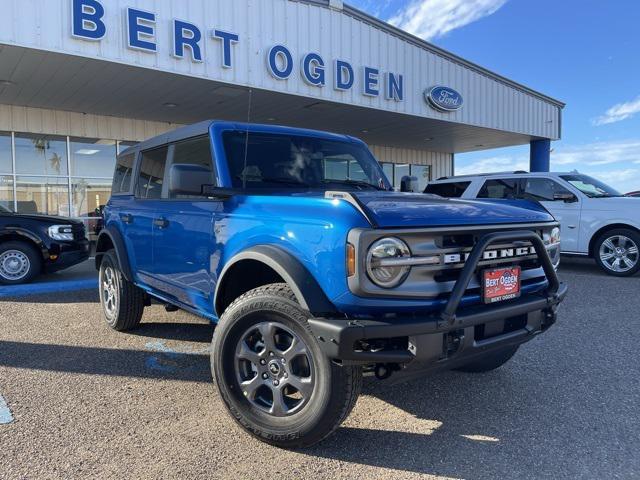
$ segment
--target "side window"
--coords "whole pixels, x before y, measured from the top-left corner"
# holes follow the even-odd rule
[[[479,198],[502,199],[517,199],[518,179],[492,179],[486,181],[477,196]]]
[[[142,152],[140,169],[137,184],[137,190],[136,195],[138,198],[151,199],[157,199],[161,198],[164,175],[168,149],[167,145],[166,146]]]
[[[570,194],[570,192],[555,181],[547,178],[527,178],[522,180],[523,184],[521,198],[528,200],[539,201],[554,201],[554,194],[559,193]]]
[[[437,195],[448,198],[460,198],[469,186],[471,182],[450,182],[452,183],[428,184],[424,192],[424,193]]]
[[[131,183],[133,168],[135,157],[135,153],[131,153],[126,155],[120,155],[117,159],[112,187],[112,194],[125,193],[129,193],[131,189]]]
[[[163,198],[191,198],[201,196],[202,185],[212,185],[214,181],[214,165],[208,136],[202,136],[181,141],[174,144],[169,167],[169,184],[166,192],[163,192]]]

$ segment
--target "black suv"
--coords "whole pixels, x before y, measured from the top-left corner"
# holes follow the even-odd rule
[[[80,221],[62,217],[39,215],[16,214],[0,205],[0,284],[17,284],[29,282],[39,274],[45,272],[52,272],[67,268],[86,260],[89,256],[89,243],[86,238],[84,224]]]

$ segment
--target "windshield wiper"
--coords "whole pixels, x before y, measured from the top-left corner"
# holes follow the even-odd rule
[[[322,181],[323,184],[332,183],[344,184],[348,185],[366,187],[371,188],[382,191],[386,191],[386,188],[381,187],[377,185],[372,184],[368,182],[359,180],[353,180],[349,179],[339,180],[326,179]]]
[[[294,185],[298,186],[309,187],[310,185],[304,182],[289,178],[283,177],[256,177],[237,175],[236,178],[243,181],[261,183],[270,183],[283,184]]]

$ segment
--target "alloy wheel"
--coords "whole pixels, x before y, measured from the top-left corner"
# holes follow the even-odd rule
[[[606,239],[601,245],[599,251],[599,257],[604,266],[610,270],[617,273],[623,273],[628,271],[635,267],[640,257],[638,246],[631,238],[623,235],[615,235]]]
[[[315,385],[314,360],[310,350],[300,337],[289,328],[278,322],[263,322],[251,327],[242,334],[236,348],[234,361],[236,378],[247,401],[264,412],[277,417],[284,417],[298,412],[310,401]]]
[[[111,266],[107,266],[104,270],[102,278],[102,299],[104,307],[108,315],[112,318],[117,312],[118,303],[117,292],[117,286],[115,272]]]

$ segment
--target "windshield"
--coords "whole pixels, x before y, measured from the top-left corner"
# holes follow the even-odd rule
[[[312,137],[265,133],[249,133],[247,142],[247,133],[243,131],[228,131],[223,134],[224,147],[234,188],[296,188],[334,190],[339,189],[357,190],[372,189],[387,190],[391,187],[380,166],[365,146],[359,144]],[[245,153],[245,147],[248,143],[248,149]]]
[[[600,181],[586,175],[580,174],[572,174],[570,175],[562,175],[561,178],[567,181],[573,186],[589,197],[593,198],[614,197],[622,196],[621,193]]]
[[[0,214],[5,213],[13,213],[9,209],[0,204]]]

